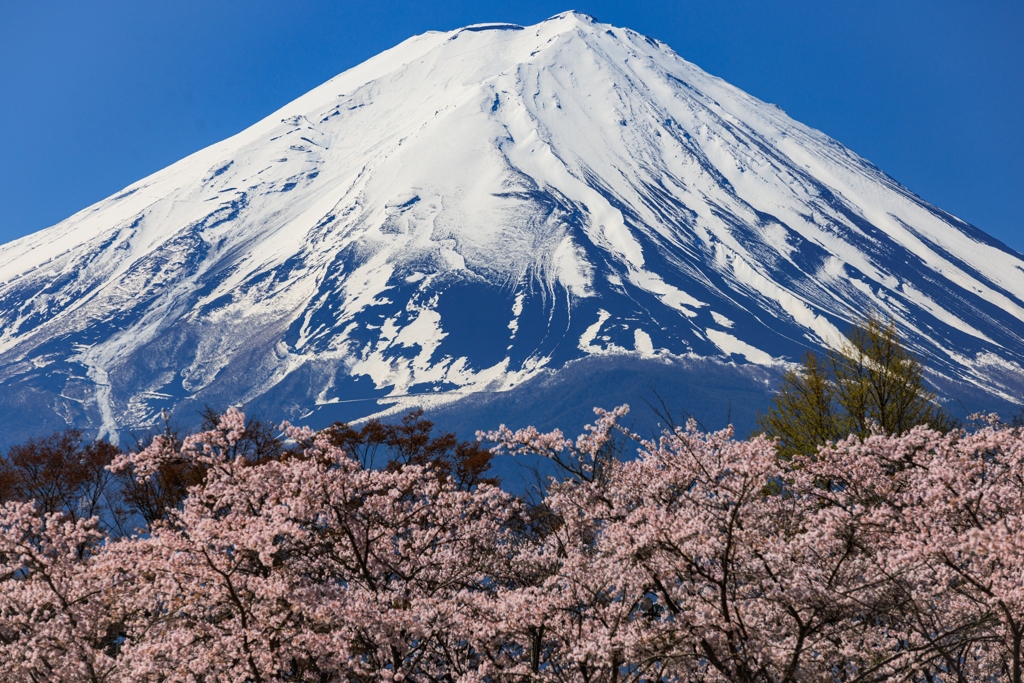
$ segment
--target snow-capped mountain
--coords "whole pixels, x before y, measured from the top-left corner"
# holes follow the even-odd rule
[[[841,144],[696,67],[659,42],[571,11],[530,27],[492,23],[419,35],[336,77],[232,138],[204,149],[48,229],[0,247],[0,375],[6,428],[69,422],[115,437],[120,429],[152,423],[163,409],[259,402],[294,420],[325,406],[360,400],[363,415],[415,403],[438,404],[482,392],[506,391],[582,357],[717,358],[728,363],[770,365],[797,360],[804,350],[834,344],[851,320],[869,310],[894,318],[935,375],[1013,402],[1024,402],[1024,257],[921,199]]]

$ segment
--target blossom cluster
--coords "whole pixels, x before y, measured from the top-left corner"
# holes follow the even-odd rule
[[[568,473],[529,504],[486,482],[468,489],[422,465],[368,469],[324,434],[287,427],[297,447],[283,457],[255,463],[232,455],[232,446],[245,432],[244,417],[228,411],[215,427],[176,443],[158,438],[143,452],[121,456],[111,466],[144,479],[168,462],[201,461],[206,476],[168,516],[139,535],[110,539],[95,519],[72,519],[21,501],[0,506],[0,680],[73,682],[356,681],[1021,681],[1024,633],[1024,433],[999,423],[942,434],[920,426],[901,436],[851,437],[809,455],[780,458],[769,439],[736,440],[730,430],[707,434],[688,424],[647,441],[618,426],[624,408],[600,413],[597,424],[576,440],[531,429],[490,433],[496,452],[543,454]],[[617,437],[637,443],[635,459],[605,457]]]

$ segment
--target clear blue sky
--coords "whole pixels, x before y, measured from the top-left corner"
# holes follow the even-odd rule
[[[843,142],[926,199],[972,223],[1020,251],[1024,251],[1024,8],[1022,0],[860,0],[853,2],[810,0],[650,0],[468,1],[440,2],[396,0],[338,1],[97,0],[93,1],[0,0],[0,243],[46,227],[190,153],[237,132],[329,78],[416,33],[486,21],[534,23],[566,9],[576,9],[663,40],[685,58]]]

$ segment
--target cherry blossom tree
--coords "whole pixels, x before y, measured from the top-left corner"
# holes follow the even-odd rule
[[[169,507],[141,534],[110,539],[97,519],[74,518],[29,500],[0,505],[0,680],[18,682],[517,681],[728,681],[732,682],[1021,681],[1024,628],[1024,433],[994,421],[944,434],[920,426],[899,437],[879,433],[828,444],[812,455],[779,456],[776,443],[764,437],[736,441],[730,429],[706,434],[691,423],[646,441],[619,426],[623,407],[599,415],[580,437],[502,428],[483,436],[495,444],[493,452],[547,457],[560,473],[537,505],[528,505],[478,477],[460,478],[446,463],[410,458],[375,470],[343,445],[359,444],[358,433],[284,427],[278,456],[247,458],[245,416],[233,409],[185,439],[155,437],[143,451],[116,456],[110,468],[143,482],[174,466],[201,473],[178,506]],[[612,458],[625,440],[637,449],[634,458]]]
[[[121,609],[112,599],[125,575],[120,571],[94,571],[93,560],[104,538],[96,518],[73,521],[62,513],[43,512],[33,503],[10,502],[0,507],[0,680],[42,682],[99,682],[117,680],[119,642],[121,638]]]
[[[897,439],[876,435],[862,441],[852,438],[821,450],[815,458],[807,460],[807,474],[832,483],[820,497],[833,501],[843,497],[872,512],[872,523],[883,529],[892,550],[888,558],[890,581],[904,596],[895,606],[891,617],[904,623],[906,641],[929,655],[920,662],[919,675],[926,680],[1022,680],[1022,640],[1024,636],[1024,435],[1019,427],[1011,428],[991,422],[970,434],[963,430],[944,436],[922,426]]]
[[[494,592],[493,576],[511,539],[504,523],[517,507],[507,493],[485,484],[472,491],[459,490],[451,479],[441,480],[421,465],[386,471],[365,469],[322,434],[288,428],[288,435],[307,447],[293,458],[252,465],[225,457],[245,422],[238,411],[227,411],[216,429],[187,438],[177,452],[158,440],[147,451],[122,459],[117,466],[134,466],[142,478],[175,458],[194,458],[209,468],[206,480],[165,523],[156,524],[150,538],[137,540],[130,552],[143,582],[133,598],[137,611],[155,615],[147,622],[136,625],[124,654],[135,680],[394,680],[441,677],[475,668],[474,655],[458,628],[470,597]]]
[[[546,611],[535,611],[530,633],[544,632],[551,641],[539,649],[559,660],[549,662],[548,672],[573,671],[580,680],[652,679],[667,678],[746,681],[783,681],[825,677],[840,680],[872,680],[899,672],[908,658],[896,648],[898,637],[880,625],[893,591],[874,559],[883,538],[861,519],[819,505],[813,496],[799,495],[793,484],[805,481],[777,456],[771,440],[734,441],[730,430],[710,434],[699,432],[694,424],[664,434],[658,442],[639,440],[639,456],[631,462],[604,461],[602,477],[590,476],[622,409],[602,416],[586,436],[571,442],[557,433],[499,430],[489,435],[505,451],[542,453],[584,476],[553,486],[546,502],[562,522],[539,553],[557,559],[546,580]]]

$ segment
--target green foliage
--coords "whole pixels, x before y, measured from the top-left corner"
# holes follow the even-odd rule
[[[899,435],[918,425],[925,424],[944,432],[956,426],[956,422],[936,401],[936,395],[925,385],[923,361],[902,345],[896,325],[870,316],[852,327],[842,348],[828,351],[824,357],[808,351],[800,369],[786,373],[770,410],[758,416],[758,425],[764,434],[779,439],[779,454],[785,456],[801,453],[814,453],[824,443],[844,438],[851,434],[864,438],[877,428],[886,434]]]

